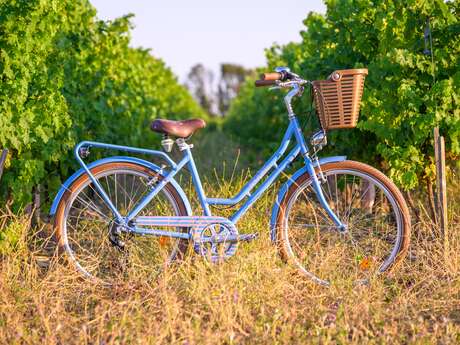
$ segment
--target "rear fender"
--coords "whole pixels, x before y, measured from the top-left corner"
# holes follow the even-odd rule
[[[123,156],[115,156],[101,159],[88,164],[88,168],[91,169],[98,166],[109,163],[122,163],[126,162],[131,163],[138,164],[154,171],[158,173],[161,169],[160,167],[148,161],[141,159],[133,157]],[[50,215],[52,218],[55,214],[58,206],[64,194],[75,180],[76,180],[81,176],[86,173],[83,168],[81,168],[68,178],[62,185],[53,201],[50,211]],[[179,195],[184,202],[188,215],[192,215],[192,210],[188,199],[185,193],[178,183],[173,179],[170,182],[172,186],[176,189]]]

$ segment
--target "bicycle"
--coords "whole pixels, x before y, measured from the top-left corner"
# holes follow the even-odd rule
[[[348,160],[343,156],[319,158],[317,154],[327,143],[326,130],[355,127],[367,69],[335,71],[326,81],[306,81],[285,67],[278,67],[274,73],[264,73],[256,85],[290,90],[284,97],[289,123],[279,148],[233,198],[208,198],[204,192],[188,140],[194,132],[206,126],[202,119],[175,121],[157,119],[152,122],[151,129],[163,135],[161,151],[87,141],[80,142],[74,149],[75,158],[81,166],[61,187],[51,207],[58,242],[79,272],[91,280],[110,284],[140,272],[160,272],[167,265],[183,256],[190,244],[194,251],[216,263],[235,255],[239,242],[252,241],[258,234],[240,234],[235,224],[298,156],[303,158],[304,166],[292,175],[280,189],[273,205],[270,223],[270,239],[278,246],[283,260],[297,268],[300,273],[323,285],[329,285],[334,275],[346,273],[355,281],[367,281],[373,276],[390,270],[404,257],[408,249],[410,232],[410,217],[406,203],[400,191],[383,173],[363,163]],[[312,152],[308,146],[291,103],[294,97],[300,97],[307,85],[313,88],[316,107],[322,128],[311,137]],[[89,155],[90,148],[101,148],[154,156],[165,162],[159,166],[139,158],[128,156],[112,156],[85,165],[84,159]],[[188,197],[173,177],[187,165],[202,209],[202,215],[194,215]],[[217,205],[234,206],[243,203],[229,218],[211,215],[211,207]],[[177,164],[168,155],[175,143],[183,157]],[[285,154],[290,144],[292,148]]]

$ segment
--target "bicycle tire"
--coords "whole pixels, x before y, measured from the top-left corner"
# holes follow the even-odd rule
[[[366,176],[382,185],[394,201],[401,220],[400,225],[398,225],[398,238],[397,248],[394,249],[395,253],[389,262],[378,273],[388,272],[395,267],[406,256],[410,241],[410,232],[411,228],[410,213],[402,194],[390,179],[378,170],[363,163],[348,160],[343,162],[327,163],[321,167],[322,172],[328,176],[338,175],[333,172],[348,172],[357,174],[362,176],[363,180]],[[281,256],[284,261],[292,263],[298,268],[298,271],[307,276],[316,282],[325,285],[329,285],[330,281],[319,277],[303,267],[292,248],[289,237],[289,212],[291,212],[293,199],[295,195],[299,195],[299,189],[304,188],[311,185],[311,179],[309,173],[304,173],[295,180],[290,186],[280,204],[278,215],[276,219],[276,238]],[[393,217],[398,218],[397,212]],[[348,230],[353,233],[353,228]],[[341,193],[336,190],[335,194]],[[369,193],[366,189],[365,193]]]
[[[114,279],[105,279],[89,272],[80,264],[69,242],[69,235],[67,232],[67,225],[71,208],[73,204],[78,198],[79,195],[86,187],[91,186],[92,182],[87,174],[83,174],[71,184],[58,205],[54,222],[55,235],[60,252],[65,252],[67,257],[75,268],[85,277],[95,281],[110,284],[114,283]],[[115,174],[114,182],[118,179],[117,172],[130,172],[134,176],[142,176],[146,178],[154,178],[161,182],[163,176],[152,170],[144,166],[135,163],[125,162],[116,162],[112,163],[108,163],[92,168],[91,173],[99,180]],[[172,184],[168,183],[162,190],[174,204],[176,216],[184,216],[188,215],[185,203],[178,192]],[[182,258],[187,249],[189,244],[187,240],[174,240],[178,242],[174,254],[164,264],[168,264],[173,261]],[[189,228],[180,228],[179,231],[183,232],[187,232]],[[93,209],[87,208],[94,213],[97,213],[92,205]],[[156,238],[150,237],[151,241]],[[156,237],[157,240],[163,237]],[[111,199],[115,196],[111,195]]]

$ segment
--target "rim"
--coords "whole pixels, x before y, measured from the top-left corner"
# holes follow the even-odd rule
[[[403,222],[401,211],[398,206],[396,199],[385,185],[375,177],[361,171],[353,169],[334,169],[327,171],[323,171],[324,177],[329,178],[332,176],[342,175],[353,176],[352,186],[358,177],[362,181],[369,181],[369,188],[373,185],[379,189],[390,203],[392,212],[394,216],[396,229],[395,240],[389,255],[385,255],[385,259],[374,272],[379,273],[383,272],[389,268],[395,260],[399,252],[401,246]],[[310,194],[313,190],[310,178],[300,184],[288,201],[283,222],[283,229],[286,246],[289,256],[300,270],[304,274],[317,283],[324,285],[330,285],[330,281],[318,276],[307,269],[301,261],[293,248],[293,244],[291,243],[290,226],[291,213],[300,195],[305,195],[308,202],[313,199],[313,203],[316,203],[320,207],[315,195],[311,199],[307,195],[306,190],[310,188]],[[331,220],[327,217],[329,224],[326,226],[318,226],[318,224],[305,224],[306,228],[311,227],[318,229],[333,232],[337,238],[344,235],[340,235],[337,230],[325,229],[326,228],[335,228]],[[335,193],[331,193],[329,181],[329,182],[320,184],[328,202]],[[350,219],[353,202],[353,193],[348,213],[340,212],[340,206],[336,211],[342,222],[346,214]],[[351,237],[348,241],[353,242],[353,223],[346,234]],[[369,280],[368,279],[358,279],[359,282],[365,283]],[[361,196],[369,193],[367,188]],[[337,194],[337,179],[335,179],[336,187],[336,196]],[[324,190],[326,184],[329,190]],[[325,211],[321,208],[323,215],[325,215]],[[347,239],[343,236],[342,240]],[[347,181],[345,178],[345,186]]]
[[[136,188],[135,196],[130,197],[125,195],[123,202],[129,204],[121,211],[123,216],[146,194],[150,187],[147,184],[153,176],[147,173],[136,170],[132,168],[124,168],[122,169],[113,169],[105,171],[95,175],[95,177],[100,183],[103,178],[107,183],[101,183],[110,199],[116,206],[120,212],[119,206],[122,201],[119,194],[122,189],[117,182],[120,176],[125,176],[125,184],[127,175],[133,176],[132,180],[131,193]],[[69,215],[75,202],[78,201],[84,205],[84,198],[80,196],[82,192],[88,191],[92,191],[97,198],[101,201],[103,200],[96,191],[90,178],[80,185],[72,194],[66,205],[62,222],[62,235],[64,248],[72,263],[83,276],[91,280],[106,284],[111,284],[112,282],[97,276],[97,269],[95,274],[91,274],[90,271],[81,264],[82,258],[79,260],[69,240],[69,233],[68,229]],[[102,237],[101,242],[108,242],[109,228],[113,219],[113,215],[107,206],[102,202],[103,209],[97,205],[86,202],[87,208],[94,215],[104,218],[106,231],[101,233]],[[180,215],[180,208],[174,197],[167,188],[163,188],[140,214],[141,215],[147,211],[151,211],[150,205],[154,205],[159,196],[163,196],[172,208],[172,210],[176,216]],[[180,243],[180,239],[174,239],[171,252],[161,266],[167,265],[176,258],[179,251]],[[133,239],[144,238],[145,242],[150,241],[165,239],[170,243],[172,239],[165,237],[144,237],[130,233],[123,236],[130,236],[130,242],[128,245],[133,243]],[[145,190],[137,196],[140,186],[134,186],[134,177],[138,177],[138,180],[143,179]],[[106,190],[111,176],[116,176],[112,180],[115,187],[115,191]],[[69,217],[76,217],[73,214]],[[160,266],[158,271],[162,271]],[[150,263],[145,262],[146,265]]]

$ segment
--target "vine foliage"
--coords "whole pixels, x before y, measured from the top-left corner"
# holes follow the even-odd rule
[[[357,129],[330,131],[329,153],[347,154],[351,158],[357,158],[384,168],[395,181],[406,190],[414,189],[422,179],[433,177],[433,127],[438,126],[446,139],[447,156],[454,162],[460,154],[460,1],[431,0],[427,1],[345,0],[340,1],[328,0],[326,15],[310,13],[304,21],[306,29],[301,32],[302,41],[281,46],[274,46],[266,51],[268,65],[264,70],[285,65],[310,80],[326,78],[334,69],[367,67],[370,71],[366,81],[360,119]],[[230,110],[226,128],[241,137],[242,142],[260,150],[273,149],[282,134],[280,130],[286,126],[286,116],[280,94],[270,93],[266,90],[254,89],[252,80],[248,80]],[[431,57],[424,54],[424,33],[427,17],[431,22],[433,39],[434,71],[432,67]],[[310,104],[309,97],[304,97],[297,106],[297,113],[303,117]],[[313,130],[314,123],[306,127]]]
[[[148,50],[129,47],[130,15],[106,23],[97,19],[95,10],[87,0],[0,0],[0,147],[8,147],[12,153],[7,163],[7,168],[2,181],[0,199],[12,198],[18,207],[30,203],[33,187],[39,184],[52,196],[73,165],[73,156],[71,150],[77,141],[86,139],[133,145],[149,146],[159,139],[148,131],[149,120],[156,117],[183,118],[193,115],[202,116],[203,112],[162,61],[151,56]]]

